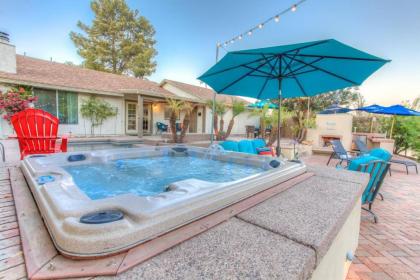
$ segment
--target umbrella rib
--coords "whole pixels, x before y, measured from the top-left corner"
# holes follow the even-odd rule
[[[220,93],[224,91],[228,88],[232,86],[233,85],[246,77],[265,65],[267,65],[264,63],[260,65],[257,68],[253,69],[250,71],[246,73],[237,79],[230,83],[228,85],[221,89],[216,92]],[[274,59],[276,57],[272,57],[270,60]]]
[[[370,58],[352,57],[347,57],[335,56],[323,55],[305,54],[300,54],[296,56],[307,57],[315,57],[332,59],[336,59],[351,60],[371,61],[382,62],[388,62],[391,60],[387,60],[378,58]]]
[[[275,62],[273,66],[271,63],[271,61],[268,62],[268,63],[271,68],[271,76],[273,72],[277,73],[275,72],[276,68],[275,70],[275,64],[276,64]],[[265,55],[263,53],[263,57],[267,59]]]
[[[296,76],[293,76],[295,77],[291,77],[295,80],[303,94],[306,96],[308,96],[308,95],[300,82]],[[289,69],[291,71],[290,65],[288,65],[290,64],[286,65],[286,69]],[[285,59],[283,58],[282,58],[283,60]]]
[[[342,76],[329,71],[319,67],[313,65],[309,65],[309,64],[303,61],[296,58],[295,59],[295,60],[303,64],[307,65],[320,71],[335,77],[350,83],[354,85],[358,85],[359,84],[355,82]],[[287,57],[289,56],[287,55],[286,55]]]
[[[272,76],[272,74],[268,72],[264,71],[258,69],[258,70],[255,71],[266,75],[266,76],[263,77]],[[255,68],[248,66],[242,66],[248,69],[255,69]]]
[[[286,73],[285,72],[285,76],[287,76],[291,74],[296,74],[296,72],[300,70],[306,68],[304,67],[308,67],[315,63],[316,63],[322,60],[324,58],[319,58],[302,66],[297,68],[298,69],[292,70],[290,72]]]
[[[260,97],[266,86],[268,82],[271,78],[269,77],[267,77],[264,83],[262,88],[260,90],[257,96],[257,99],[260,99]],[[269,64],[271,68],[271,72],[274,72],[275,70],[275,66],[277,62],[275,62],[273,66],[270,62]],[[277,60],[279,59],[278,57]]]
[[[226,68],[209,74],[205,74],[199,77],[200,79],[212,76],[218,74],[228,71],[238,68],[246,66],[253,63],[258,62],[262,60],[268,60],[265,58],[261,58],[245,63],[239,65]],[[274,56],[274,55],[269,58],[271,59],[276,56]]]

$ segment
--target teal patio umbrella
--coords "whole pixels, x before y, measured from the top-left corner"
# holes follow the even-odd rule
[[[228,52],[221,60],[198,78],[210,86],[218,93],[250,97],[258,99],[273,99],[278,98],[281,109],[281,98],[308,97],[335,90],[359,85],[373,73],[389,61],[369,54],[332,39],[302,43],[255,49]],[[280,110],[278,110],[278,123],[277,154],[280,155]]]
[[[263,107],[268,106],[269,109],[277,109],[280,107],[277,104],[273,103],[268,100],[261,100],[247,106],[250,108],[265,108]]]

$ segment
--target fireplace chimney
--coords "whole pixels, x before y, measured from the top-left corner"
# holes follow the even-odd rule
[[[0,71],[9,73],[13,73],[16,74],[16,49],[14,45],[10,44],[9,35],[8,33],[0,31]]]

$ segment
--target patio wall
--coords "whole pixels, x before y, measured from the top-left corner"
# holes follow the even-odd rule
[[[125,134],[125,115],[124,100],[122,97],[102,96],[96,96],[109,103],[113,107],[118,108],[118,114],[114,117],[109,118],[105,120],[103,124],[100,128],[98,127],[95,128],[95,134],[99,134],[100,131],[102,135],[106,136],[113,135],[121,135]],[[83,100],[88,98],[91,94],[78,93],[78,124],[60,124],[59,129],[59,135],[66,134],[74,136],[89,136],[91,131],[91,123],[89,120],[82,117],[80,110]],[[0,120],[0,139],[7,138],[8,135],[13,134],[13,130],[9,123],[2,118]],[[8,87],[0,84],[0,91],[5,92],[8,88]]]

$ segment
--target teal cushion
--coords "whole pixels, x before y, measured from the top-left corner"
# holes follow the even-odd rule
[[[219,144],[223,147],[224,150],[237,152],[239,151],[238,146],[238,142],[234,141],[225,141]]]
[[[386,162],[387,162],[391,159],[392,155],[387,151],[381,148],[375,148],[369,151],[369,155],[372,156],[376,157]]]
[[[238,146],[239,152],[251,154],[257,154],[257,152],[254,148],[252,141],[246,140],[241,140],[240,142],[239,140]]]
[[[255,153],[259,153],[257,152],[264,149],[266,150],[267,148],[268,150],[270,149],[266,147],[266,144],[264,139],[259,139],[261,138],[252,140],[253,147],[255,151]]]

